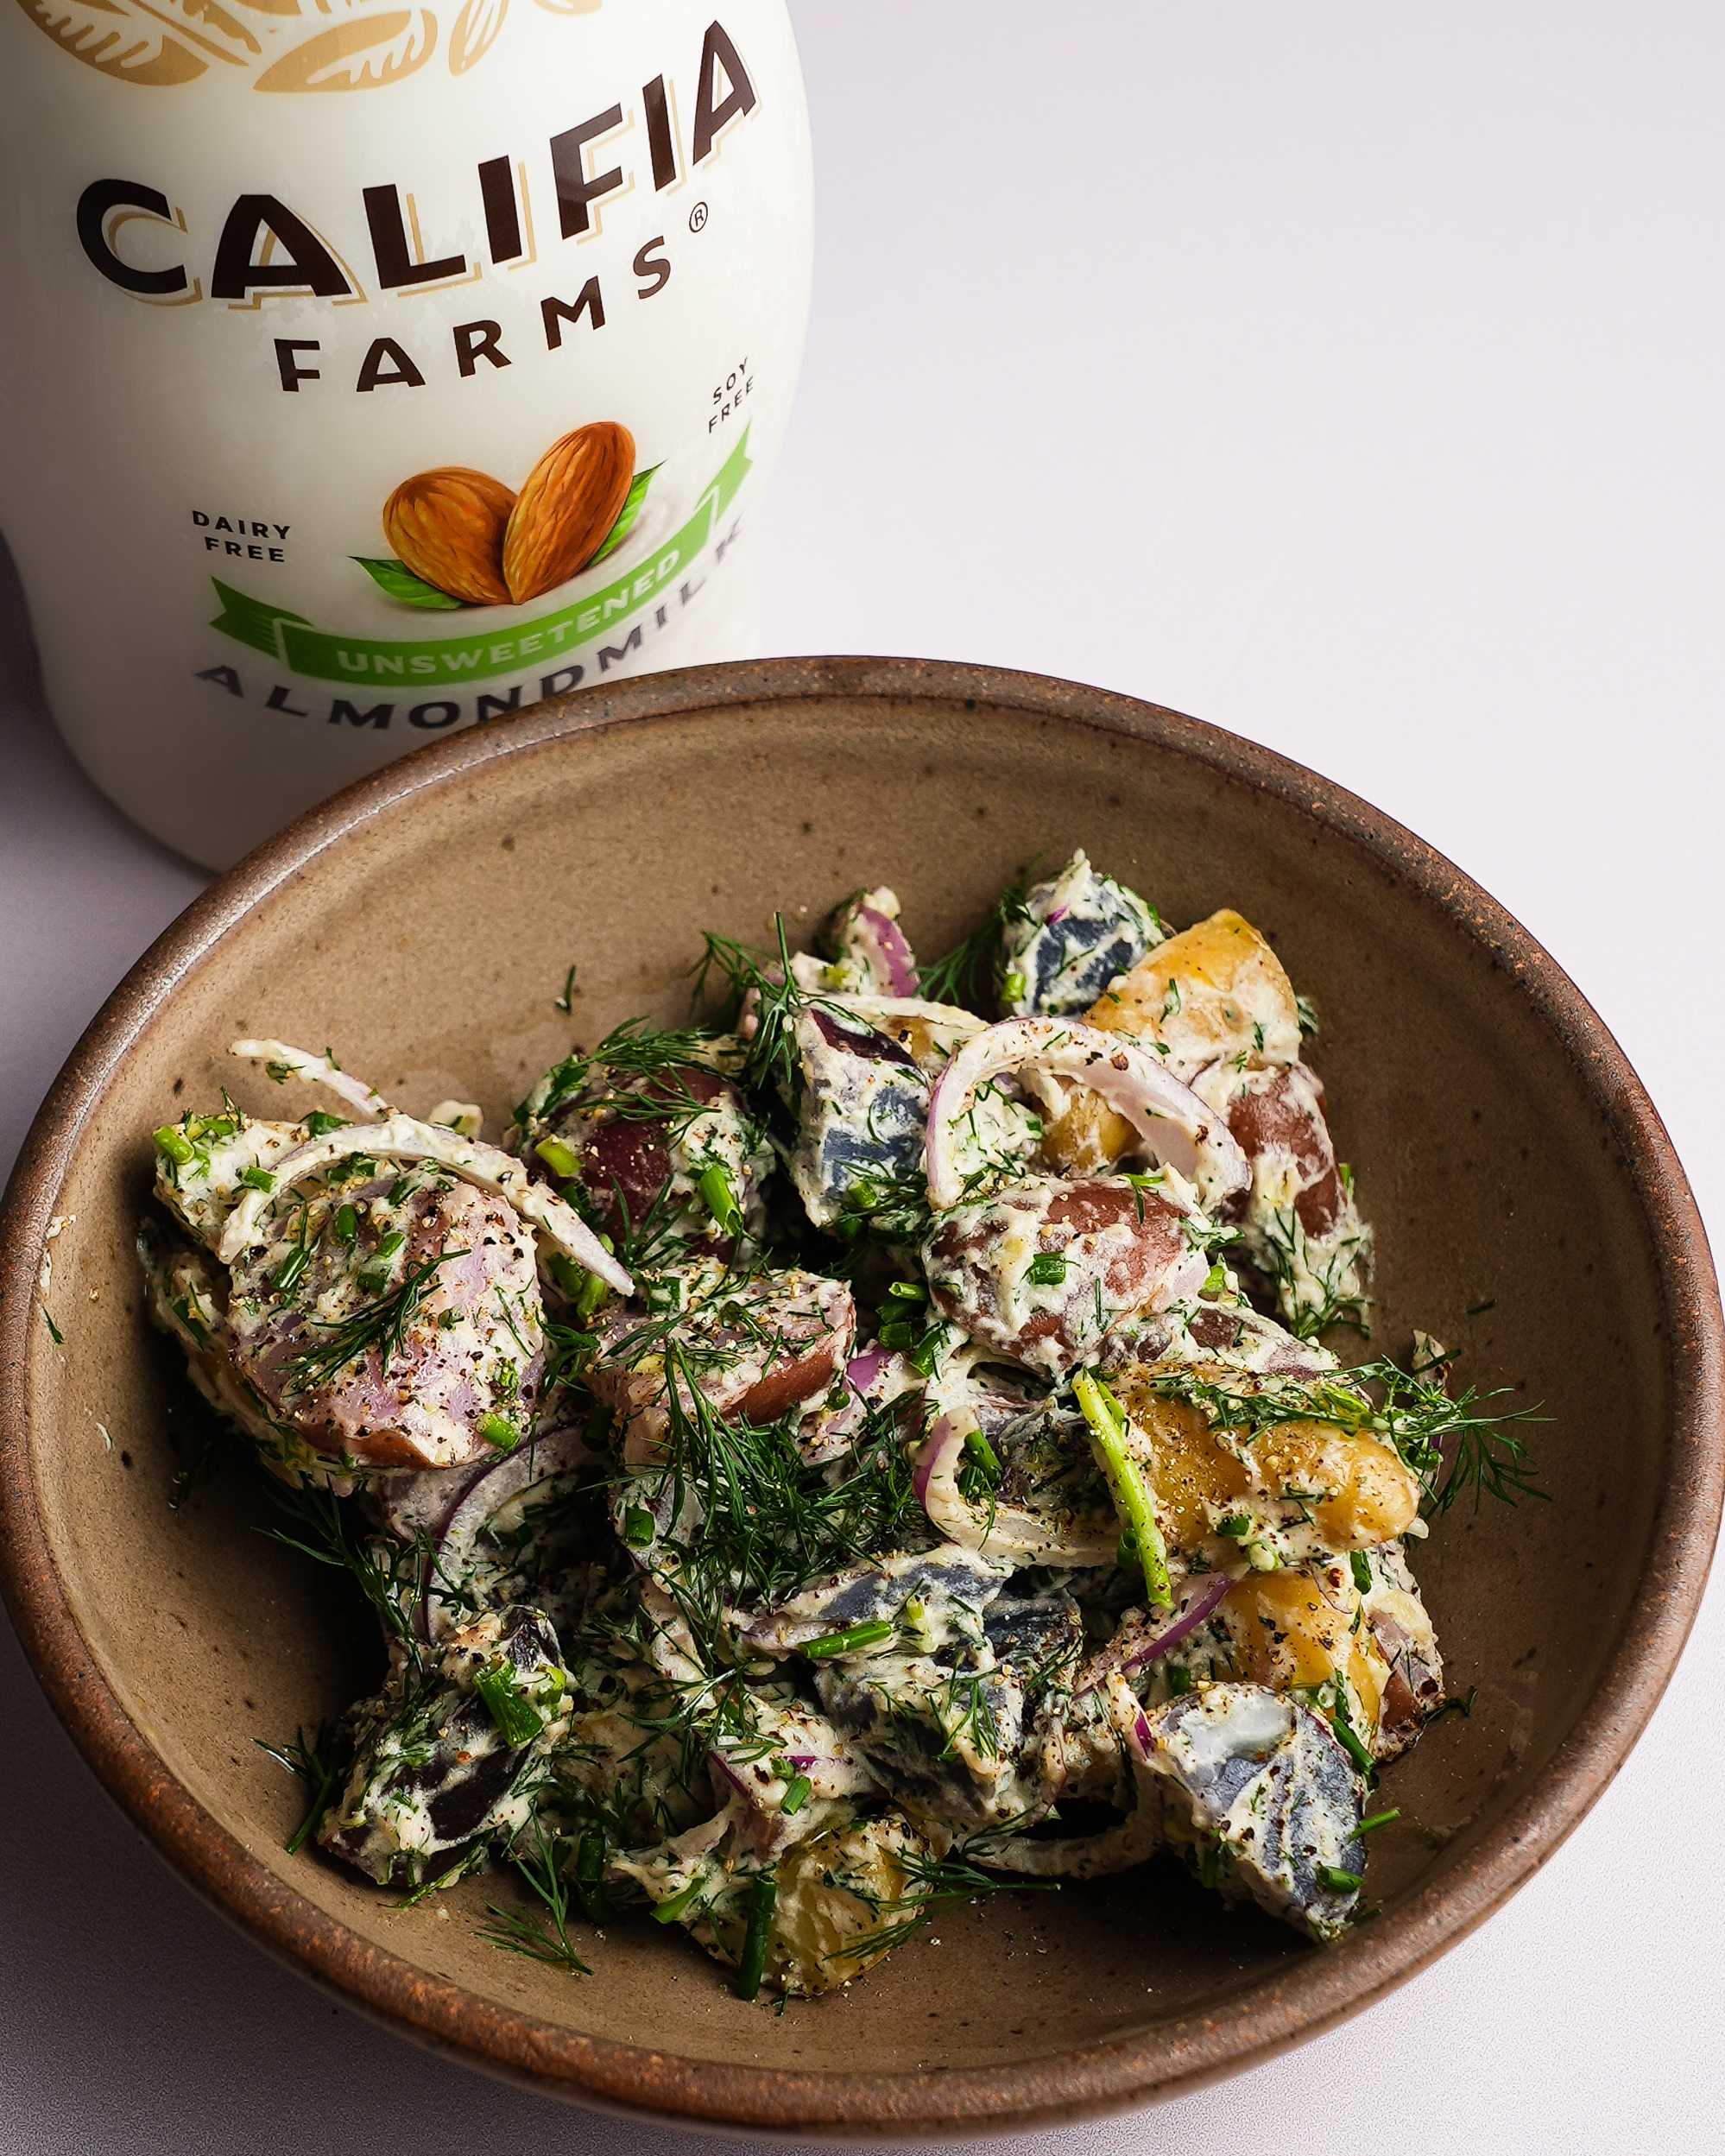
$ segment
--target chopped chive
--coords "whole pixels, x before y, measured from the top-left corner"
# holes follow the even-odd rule
[[[818,1660],[831,1659],[862,1650],[890,1638],[895,1628],[890,1620],[879,1619],[863,1622],[834,1633],[820,1636],[804,1644],[801,1650],[808,1658]]]
[[[1337,1704],[1330,1718],[1334,1733],[1360,1773],[1369,1780],[1375,1779],[1375,1761],[1371,1752],[1353,1728],[1338,1698]]]
[[[381,1293],[388,1285],[388,1275],[386,1271],[381,1268],[368,1268],[358,1274],[358,1284],[363,1292],[372,1294]]]
[[[1184,1665],[1172,1665],[1166,1672],[1168,1686],[1171,1695],[1177,1697],[1184,1696],[1191,1691],[1193,1683],[1191,1673]]]
[[[1340,1868],[1326,1865],[1315,1866],[1315,1875],[1320,1884],[1333,1894],[1344,1894],[1357,1891],[1363,1882],[1362,1875]]]
[[[748,1924],[735,1987],[737,1997],[752,2001],[759,1993],[773,1928],[777,1892],[776,1878],[769,1872],[758,1875],[750,1887]]]
[[[780,1805],[781,1811],[787,1815],[794,1815],[804,1808],[812,1792],[812,1783],[807,1776],[799,1773],[793,1775],[787,1785]]]
[[[167,1124],[155,1129],[152,1135],[155,1148],[177,1167],[189,1164],[195,1158],[195,1148],[178,1125]]]
[[[302,1126],[311,1137],[318,1137],[348,1126],[347,1120],[319,1109],[311,1112],[304,1118]]]
[[[711,1217],[725,1235],[733,1236],[740,1232],[742,1226],[742,1215],[728,1172],[721,1163],[711,1162],[701,1171],[697,1182],[698,1192]]]
[[[1021,971],[1014,970],[1007,974],[1002,983],[1002,998],[1007,1004],[1015,1004],[1025,998],[1027,984],[1026,977]]]
[[[243,1186],[268,1193],[274,1189],[275,1181],[274,1174],[255,1163],[246,1167],[238,1179]]]
[[[1173,1606],[1166,1548],[1141,1470],[1124,1445],[1125,1415],[1111,1392],[1086,1371],[1073,1379],[1073,1393],[1092,1432],[1093,1445],[1123,1525],[1134,1543],[1136,1555],[1142,1569],[1148,1605],[1154,1609]]]
[[[559,1179],[573,1179],[579,1175],[581,1165],[579,1156],[567,1143],[553,1136],[540,1140],[534,1148],[536,1154]]]
[[[337,1239],[344,1244],[351,1245],[356,1241],[357,1230],[357,1215],[356,1208],[351,1204],[344,1204],[336,1212],[333,1225]]]
[[[966,1432],[963,1450],[993,1481],[999,1482],[1002,1473],[1002,1463],[991,1443],[980,1429],[976,1428]]]
[[[557,1251],[549,1259],[549,1268],[558,1287],[572,1303],[578,1318],[591,1317],[607,1299],[610,1292],[603,1281],[564,1254]],[[607,1249],[611,1247],[610,1237],[602,1238]]]
[[[1253,1528],[1253,1522],[1249,1515],[1245,1514],[1232,1514],[1225,1516],[1216,1523],[1216,1532],[1225,1538],[1243,1542],[1250,1538]]]
[[[488,1412],[479,1417],[477,1426],[477,1432],[485,1442],[502,1452],[511,1452],[520,1445],[523,1432],[507,1417],[495,1412]]]
[[[292,1289],[305,1271],[311,1255],[310,1244],[301,1241],[289,1254],[273,1275],[272,1286],[275,1293],[284,1294]]]
[[[925,1303],[927,1299],[927,1289],[919,1283],[896,1280],[888,1286],[888,1293],[889,1299],[914,1303]]]
[[[1030,1283],[1039,1286],[1053,1286],[1061,1284],[1066,1279],[1068,1266],[1065,1257],[1053,1252],[1040,1252],[1030,1261],[1026,1276]]]
[[[674,1894],[658,1904],[652,1913],[655,1923],[668,1924],[676,1921],[698,1900],[708,1884],[708,1875],[705,1869],[698,1873]]]
[[[623,1539],[629,1546],[638,1548],[648,1546],[654,1539],[656,1529],[653,1514],[642,1507],[630,1507],[625,1510],[623,1520]]]
[[[1356,1550],[1350,1553],[1350,1564],[1354,1583],[1357,1590],[1363,1594],[1370,1590],[1372,1584],[1372,1573],[1369,1560],[1363,1551]]]
[[[1400,1806],[1387,1809],[1362,1820],[1356,1830],[1362,1836],[1371,1833],[1397,1820],[1400,1816]]]
[[[389,1232],[380,1240],[376,1255],[379,1262],[386,1262],[394,1257],[404,1245],[407,1238],[404,1230],[395,1230]]]
[[[947,1327],[943,1322],[932,1326],[909,1353],[909,1359],[913,1368],[924,1377],[932,1376],[947,1336]]]
[[[1226,1268],[1218,1260],[1212,1266],[1199,1292],[1201,1296],[1213,1299],[1228,1292],[1228,1280]]]
[[[516,1750],[534,1742],[545,1728],[547,1717],[537,1703],[526,1692],[514,1667],[504,1663],[483,1667],[474,1679],[474,1687],[507,1744]]]
[[[913,1346],[918,1337],[914,1325],[907,1320],[892,1320],[880,1327],[878,1337],[881,1345],[894,1350],[907,1350]]]

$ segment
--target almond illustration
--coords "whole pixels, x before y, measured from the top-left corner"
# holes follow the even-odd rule
[[[510,598],[518,604],[533,599],[569,580],[591,560],[610,532],[627,500],[634,476],[635,445],[629,429],[617,422],[596,422],[566,433],[542,455],[521,486],[509,522],[502,548],[502,572]]]
[[[511,597],[501,568],[504,538],[516,500],[510,490],[483,472],[464,467],[440,467],[417,475],[398,485],[385,504],[382,519],[385,534],[395,553],[414,574],[451,597],[475,604],[506,604]]]

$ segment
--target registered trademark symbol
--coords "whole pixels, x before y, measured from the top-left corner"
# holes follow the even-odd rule
[[[689,214],[688,224],[691,231],[698,233],[705,228],[708,221],[710,213],[707,203],[703,199],[695,205]]]

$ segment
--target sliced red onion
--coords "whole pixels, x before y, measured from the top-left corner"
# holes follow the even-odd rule
[[[1123,1672],[1128,1674],[1170,1652],[1214,1613],[1235,1582],[1230,1576],[1218,1573],[1211,1577],[1198,1594],[1188,1590],[1188,1598],[1172,1622],[1129,1655],[1121,1666]]]
[[[1109,1034],[1071,1021],[1019,1017],[987,1027],[964,1044],[937,1082],[931,1100],[925,1152],[931,1206],[938,1212],[960,1202],[966,1183],[959,1160],[958,1130],[973,1095],[985,1082],[1032,1067],[1092,1090],[1134,1126],[1153,1156],[1192,1182],[1207,1208],[1250,1185],[1250,1164],[1224,1123],[1191,1089],[1172,1077],[1157,1057],[1128,1036]]]
[[[458,1585],[471,1572],[478,1540],[488,1525],[507,1504],[528,1490],[558,1476],[574,1473],[594,1457],[583,1436],[573,1426],[562,1426],[527,1442],[485,1467],[470,1481],[434,1540],[435,1569],[426,1591],[422,1621],[428,1636],[439,1640],[468,1613],[445,1603],[439,1590],[439,1581]]]
[[[986,1557],[1079,1569],[1106,1567],[1116,1562],[1119,1533],[1117,1522],[1089,1530],[1077,1521],[1058,1529],[1042,1516],[1006,1502],[976,1508],[964,1496],[957,1482],[968,1433],[978,1426],[973,1416],[942,1415],[933,1426],[913,1468],[913,1489],[930,1521],[948,1542]]]
[[[893,1351],[877,1343],[862,1350],[850,1360],[846,1370],[847,1381],[856,1393],[866,1396],[891,1359]]]
[[[387,1533],[405,1542],[413,1542],[422,1533],[435,1539],[443,1530],[453,1509],[479,1476],[490,1473],[493,1463],[488,1461],[457,1469],[405,1470],[374,1476],[366,1486],[371,1511]]]
[[[382,1122],[338,1129],[295,1148],[276,1163],[269,1191],[250,1189],[229,1215],[216,1254],[230,1268],[250,1249],[268,1238],[263,1217],[288,1185],[343,1160],[357,1156],[434,1161],[464,1180],[508,1200],[570,1257],[626,1297],[633,1294],[633,1279],[573,1211],[544,1185],[533,1180],[521,1162],[498,1148],[402,1115],[391,1113]]]
[[[1223,1572],[1200,1576],[1188,1582],[1181,1601],[1170,1619],[1147,1635],[1141,1626],[1125,1627],[1090,1660],[1074,1686],[1076,1695],[1089,1693],[1116,1675],[1128,1675],[1169,1653],[1215,1612],[1235,1582],[1235,1576]]]
[[[753,1804],[759,1794],[752,1785],[734,1769],[717,1748],[708,1753],[709,1767],[716,1776],[721,1778],[745,1801]]]
[[[866,954],[874,970],[885,979],[889,993],[896,996],[915,996],[918,988],[917,971],[910,945],[896,922],[871,905],[858,904],[854,916],[857,927],[868,930]]]
[[[389,1103],[372,1086],[341,1069],[326,1058],[306,1052],[278,1040],[245,1039],[231,1043],[229,1053],[249,1061],[288,1066],[292,1074],[324,1088],[366,1116],[380,1119],[391,1114]]]
[[[1052,908],[1044,917],[1044,926],[1052,926],[1057,925],[1069,915],[1071,910],[1069,906],[1063,904]]]

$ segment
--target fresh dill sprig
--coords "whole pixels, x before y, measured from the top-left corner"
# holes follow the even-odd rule
[[[754,1029],[746,1046],[741,1073],[744,1084],[794,1103],[800,1075],[796,1038],[797,1020],[815,999],[801,988],[793,974],[788,936],[783,915],[773,916],[776,958],[711,932],[704,934],[704,954],[693,970],[692,999],[697,1005],[711,998],[717,981],[724,983],[727,993],[721,1004],[725,1023],[731,1027],[741,1022],[745,1004],[751,1004]],[[830,1005],[838,1016],[846,1016],[840,1003]]]
[[[1314,1264],[1311,1246],[1295,1208],[1273,1209],[1263,1230],[1269,1254],[1271,1279],[1288,1329],[1303,1340],[1317,1340],[1331,1329],[1343,1325],[1365,1336],[1370,1300],[1361,1280],[1360,1255],[1364,1235],[1345,1237],[1320,1264]],[[1310,1293],[1316,1284],[1316,1300]]]
[[[288,1366],[288,1390],[300,1393],[324,1382],[375,1348],[384,1369],[401,1348],[428,1287],[441,1267],[470,1253],[445,1249],[438,1255],[409,1264],[397,1286],[339,1320],[311,1320],[325,1337],[295,1356]]]
[[[705,1515],[689,1559],[727,1596],[780,1600],[828,1571],[893,1547],[919,1510],[895,1416],[880,1410],[867,1418],[844,1455],[820,1467],[805,1463],[787,1422],[755,1426],[720,1412],[705,1394],[679,1344],[666,1357],[670,1450],[666,1469],[678,1502],[690,1489],[698,1493]]]
[[[525,1849],[519,1838],[510,1857],[514,1868],[542,1906],[528,1914],[487,1903],[487,1913],[493,1922],[479,1930],[479,1938],[502,1951],[581,1976],[592,1973],[570,1938],[568,1928],[571,1894],[565,1870],[561,1840],[549,1832],[536,1809],[525,1832],[531,1837]]]
[[[429,1540],[422,1534],[406,1546],[363,1531],[363,1522],[326,1484],[305,1483],[292,1488],[266,1477],[265,1490],[289,1523],[282,1528],[256,1530],[271,1540],[349,1576],[377,1615],[389,1638],[417,1668],[423,1657],[413,1620],[413,1610],[435,1565]]]
[[[1035,1891],[1058,1892],[1059,1881],[1031,1879],[982,1869],[978,1860],[984,1862],[1024,1822],[1014,1821],[954,1843],[944,1858],[912,1853],[901,1860],[907,1891],[896,1897],[870,1898],[877,1914],[895,1915],[896,1920],[844,1942],[824,1958],[845,1960],[882,1955],[903,1944],[923,1927],[938,1906],[1003,1894]],[[844,1881],[853,1894],[858,1890],[852,1881]]]
[[[300,1821],[283,1846],[286,1855],[296,1856],[313,1835],[343,1786],[352,1762],[352,1746],[326,1721],[321,1721],[309,1738],[302,1725],[290,1742],[279,1746],[255,1738],[259,1748],[307,1786],[308,1805]]]
[[[945,954],[919,970],[919,994],[926,1000],[983,1010],[998,1002],[1003,960],[1004,933],[1010,924],[1032,919],[1026,900],[1034,863],[1023,869],[1002,893],[982,924]]]

